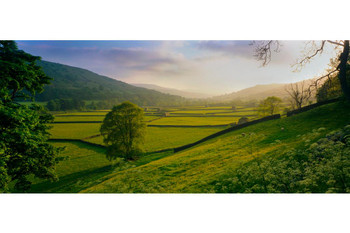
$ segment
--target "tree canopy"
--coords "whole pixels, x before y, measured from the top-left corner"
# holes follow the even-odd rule
[[[280,106],[280,105],[282,102],[283,101],[279,98],[275,96],[269,96],[271,97],[267,97],[265,100],[261,101],[258,107],[258,111],[260,115],[264,116],[268,115],[272,115],[278,113]]]
[[[134,104],[130,102],[123,102],[123,103],[114,107],[106,116],[102,124],[100,131],[104,138],[104,142],[107,146],[107,159],[112,160],[117,159],[115,158],[120,157],[128,159],[132,159],[136,154],[140,153],[141,149],[140,145],[141,145],[144,139],[145,129],[145,124],[143,120],[143,109]]]
[[[40,57],[33,56],[18,49],[15,41],[0,41],[0,142],[0,191],[6,192],[8,189],[8,184],[13,181],[16,191],[26,191],[31,187],[30,175],[35,177],[47,179],[55,179],[55,158],[59,150],[47,143],[49,135],[48,131],[49,127],[47,124],[53,121],[53,117],[38,105],[33,104],[29,106],[23,105],[17,102],[26,98],[31,98],[37,93],[43,92],[43,85],[48,84],[50,78],[43,73],[40,67],[35,64],[35,61],[40,60]]]

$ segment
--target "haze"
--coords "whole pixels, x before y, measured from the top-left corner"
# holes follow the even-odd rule
[[[302,54],[301,52],[305,45],[305,41],[282,41],[281,53],[273,54],[271,63],[266,67],[260,67],[260,63],[253,57],[253,47],[249,45],[252,41],[17,41],[19,48],[34,55],[41,56],[43,60],[84,68],[103,75],[129,83],[153,84],[164,87],[215,95],[228,93],[259,84],[284,83],[296,82],[301,80],[313,78],[323,73],[329,62],[330,57],[334,56],[334,49],[329,48],[320,56],[316,58],[299,72],[293,72],[294,68],[291,67]]]

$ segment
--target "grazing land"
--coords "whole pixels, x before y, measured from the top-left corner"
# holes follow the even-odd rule
[[[149,193],[158,192],[184,192],[188,193],[199,192],[215,192],[215,186],[223,179],[240,166],[256,158],[280,157],[292,148],[297,149],[305,148],[328,134],[332,131],[341,128],[350,123],[350,114],[349,107],[343,103],[336,103],[319,107],[310,111],[289,117],[261,123],[238,130],[216,138],[197,146],[156,161],[146,164],[142,166],[118,172],[102,183],[84,190],[84,192],[145,192]],[[242,135],[254,135],[249,138]]]
[[[73,123],[75,124],[67,123],[64,123],[60,124],[53,124],[51,125],[52,127],[50,131],[51,135],[51,138],[58,139],[81,139],[94,135],[99,134],[99,131],[101,124],[97,123],[88,123],[90,124],[84,123]]]
[[[135,161],[129,162],[120,162],[117,167],[113,167],[111,163],[105,157],[105,149],[89,145],[79,142],[52,142],[53,145],[59,147],[65,147],[65,149],[60,156],[65,159],[56,165],[56,170],[59,180],[54,182],[44,181],[38,179],[34,180],[34,184],[29,192],[40,193],[75,193],[99,183],[107,179],[109,175],[113,174],[121,170],[135,167],[170,155],[173,153],[169,151],[161,153],[148,154]]]
[[[208,125],[212,126],[221,125],[227,125],[238,121],[240,117],[194,117],[188,116],[190,117],[165,117],[158,120],[152,122],[151,124],[154,125],[178,125],[195,126]]]
[[[261,123],[231,132],[180,152],[174,153],[172,148],[192,143],[210,135],[225,129],[231,126],[215,127],[215,125],[230,124],[238,121],[239,116],[233,118],[230,114],[246,116],[250,119],[257,118],[255,108],[240,108],[233,112],[230,108],[223,106],[216,110],[199,107],[172,109],[170,113],[187,114],[189,116],[159,116],[157,107],[150,110],[158,115],[149,116],[146,110],[145,117],[153,127],[147,127],[144,148],[145,154],[133,161],[125,162],[117,161],[114,165],[105,158],[105,148],[74,141],[68,139],[78,139],[91,143],[103,145],[103,140],[99,133],[101,123],[75,123],[85,119],[91,120],[91,115],[102,120],[107,111],[80,112],[57,114],[56,121],[66,118],[73,123],[69,123],[52,124],[51,138],[68,140],[61,142],[51,142],[56,146],[66,148],[61,155],[64,159],[57,166],[57,174],[61,180],[54,182],[36,180],[30,192],[144,192],[148,193],[167,192],[217,192],[217,185],[243,164],[248,164],[256,158],[268,158],[272,156],[279,157],[284,155],[290,148],[303,148],[323,137],[333,130],[349,125],[350,113],[342,102],[330,104],[293,116]],[[197,116],[197,112],[213,114],[213,116]],[[218,117],[214,114],[226,115]],[[241,135],[254,135],[249,137]],[[337,116],[337,121],[333,120]]]
[[[197,128],[170,127],[148,127],[147,130],[144,147],[145,151],[148,152],[174,148],[187,144],[192,143],[205,137],[215,133],[226,128],[224,127],[219,127]],[[83,139],[85,141],[103,145],[103,136],[96,137]]]

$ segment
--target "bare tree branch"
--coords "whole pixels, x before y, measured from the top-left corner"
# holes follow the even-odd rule
[[[327,41],[323,40],[321,43],[321,46],[315,50],[312,54],[305,57],[301,60],[296,63],[302,66],[308,62],[311,60],[309,59],[311,59],[317,55],[322,53],[324,48],[325,42]]]
[[[327,42],[328,42],[335,45],[344,47],[344,44],[341,43],[336,41],[327,40]]]
[[[268,65],[271,60],[272,52],[279,52],[280,50],[280,42],[276,40],[269,40],[267,41],[253,41],[252,45],[255,46],[255,50],[254,55],[258,61],[262,61],[262,66],[264,66]]]
[[[286,92],[290,95],[290,99],[291,105],[293,109],[300,109],[312,96],[312,92],[305,88],[305,81],[300,82],[302,83],[293,83],[286,87]]]
[[[312,87],[316,87],[317,89],[318,83],[318,82],[325,78],[326,78],[330,79],[332,74],[335,74],[333,73],[338,72],[337,68],[336,70],[334,70],[330,72],[325,75],[318,78],[313,82],[314,83],[310,85],[309,88],[310,90]]]

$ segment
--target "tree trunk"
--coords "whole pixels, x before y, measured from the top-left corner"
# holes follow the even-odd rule
[[[345,40],[344,43],[344,49],[340,56],[339,73],[338,77],[339,79],[342,90],[346,98],[350,101],[350,87],[348,86],[346,74],[347,63],[349,55],[349,40]]]

